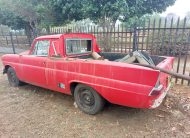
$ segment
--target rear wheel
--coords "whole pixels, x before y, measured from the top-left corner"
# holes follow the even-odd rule
[[[9,67],[7,71],[7,75],[9,83],[11,86],[15,87],[19,86],[23,84],[18,78],[16,75],[16,73],[12,67]]]
[[[103,108],[105,104],[105,101],[95,90],[88,86],[81,84],[80,84],[76,86],[74,93],[74,98],[76,103],[79,108],[79,109],[88,114],[93,115],[99,113]]]

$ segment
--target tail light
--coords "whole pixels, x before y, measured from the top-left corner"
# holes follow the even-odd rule
[[[163,85],[159,85],[158,87],[154,87],[150,93],[149,96],[155,96],[159,95],[163,88]]]
[[[163,86],[164,85],[160,84],[160,74],[159,74],[157,82],[155,86],[150,93],[149,96],[155,96],[159,95],[163,88]]]

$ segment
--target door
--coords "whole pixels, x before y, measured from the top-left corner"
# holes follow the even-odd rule
[[[48,58],[48,54],[50,43],[50,41],[48,40],[38,40],[34,45],[33,49],[30,55],[25,55],[21,56],[22,70],[22,77],[24,81],[38,86],[46,87],[47,85],[45,69],[46,67],[46,63]]]
[[[64,93],[65,91],[69,92],[66,90],[67,80],[67,65],[68,61],[66,61],[66,57],[65,59],[61,54],[61,45],[59,41],[59,39],[54,39],[53,41],[52,39],[51,45],[49,49],[49,58],[47,59],[46,66],[46,70],[47,82],[48,88],[57,91],[62,92]]]

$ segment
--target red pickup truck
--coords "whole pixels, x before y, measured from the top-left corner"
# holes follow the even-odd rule
[[[30,50],[19,54],[9,54],[2,56],[2,60],[4,67],[4,73],[7,73],[8,79],[11,86],[18,86],[23,83],[27,83],[60,92],[74,96],[75,101],[80,110],[88,114],[96,114],[102,110],[106,101],[115,104],[137,108],[155,108],[159,106],[164,98],[169,88],[169,76],[157,70],[132,64],[118,62],[117,60],[126,56],[126,54],[120,53],[107,53],[101,52],[93,35],[87,34],[76,34],[73,33],[69,34],[63,34],[42,36],[35,39]],[[156,66],[165,69],[171,70],[173,64],[174,58],[170,57],[150,56]],[[97,60],[92,58],[92,52],[95,52],[102,56],[108,60]]]

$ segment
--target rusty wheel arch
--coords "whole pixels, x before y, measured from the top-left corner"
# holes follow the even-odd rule
[[[70,82],[70,87],[71,95],[74,95],[74,91],[77,85],[82,83],[76,82],[72,82],[71,84]]]

